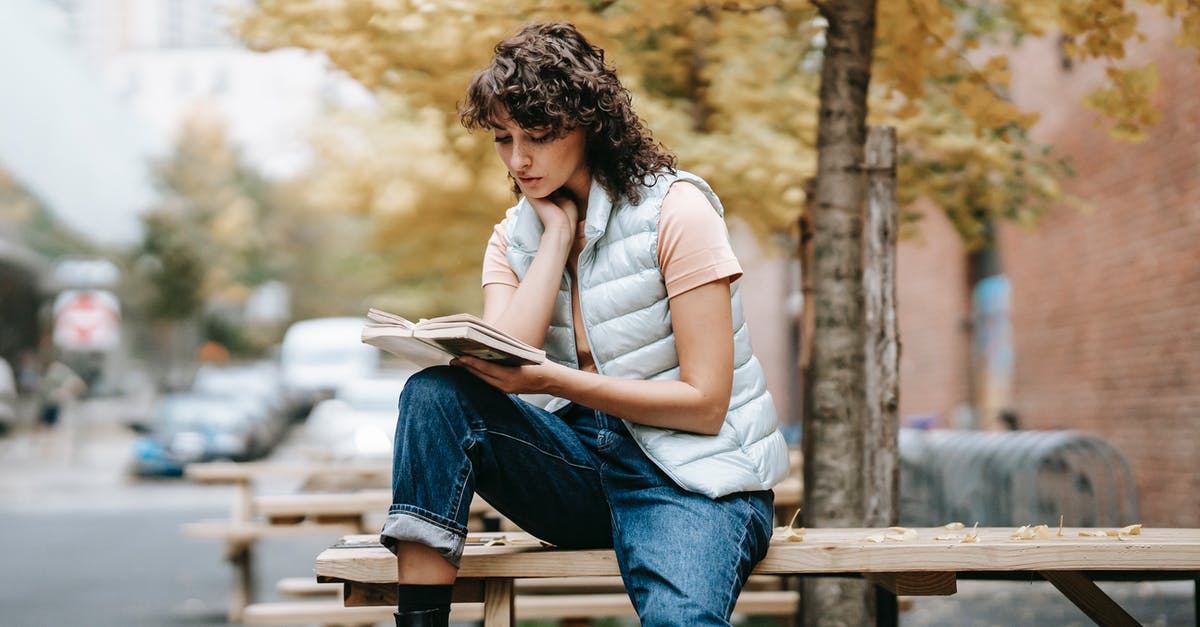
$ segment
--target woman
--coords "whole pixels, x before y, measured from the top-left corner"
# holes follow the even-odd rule
[[[644,625],[724,625],[751,569],[764,556],[772,530],[772,486],[787,474],[786,452],[760,366],[752,355],[735,282],[742,272],[729,247],[720,202],[703,180],[674,168],[674,157],[655,144],[632,110],[630,96],[597,49],[569,24],[533,24],[497,45],[494,61],[474,77],[459,113],[466,127],[489,129],[520,199],[496,228],[488,244],[483,273],[485,320],[546,351],[551,360],[536,366],[504,367],[466,357],[410,378],[401,397],[395,445],[392,503],[381,540],[398,555],[399,593],[398,625],[446,624],[450,593],[465,538],[468,507],[475,491],[527,532],[563,548],[614,547],[626,587]]]

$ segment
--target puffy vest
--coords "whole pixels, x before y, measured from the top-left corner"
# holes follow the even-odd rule
[[[707,183],[694,175],[680,171],[658,175],[653,185],[643,188],[642,201],[635,205],[622,198],[614,206],[604,189],[593,180],[589,195],[584,230],[586,242],[579,255],[577,275],[582,319],[597,369],[604,375],[639,380],[679,380],[679,362],[673,335],[668,297],[657,254],[659,216],[664,196],[675,181],[683,180],[699,188],[722,217],[724,208]],[[716,498],[733,492],[768,489],[784,478],[788,470],[786,443],[777,428],[776,412],[760,364],[753,354],[741,304],[738,280],[731,284],[735,365],[730,403],[723,425],[717,435],[703,435],[624,421],[631,435],[651,460],[685,489]],[[524,198],[507,214],[507,261],[520,279],[524,278],[535,256],[544,228],[533,207]],[[569,273],[564,272],[543,348],[551,360],[578,369]],[[543,395],[541,404],[552,412],[570,402]]]

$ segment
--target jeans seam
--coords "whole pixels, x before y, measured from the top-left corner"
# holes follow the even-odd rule
[[[594,470],[594,468],[588,465],[584,465],[573,462],[561,456],[545,450],[538,446],[532,443],[511,435],[496,431],[488,430],[487,434],[503,437],[513,441],[520,442],[546,456],[557,459],[570,466],[584,470]]]
[[[737,571],[741,557],[739,552],[737,559],[733,565],[734,569],[734,576],[727,591],[727,599],[725,607],[725,618],[731,616],[736,604],[737,597],[734,593],[734,589],[741,578]],[[750,532],[750,524],[753,517],[753,506],[750,505],[748,497],[743,497],[742,501],[749,511],[746,520],[746,524],[743,525],[743,533],[738,545],[745,548],[747,539]]]
[[[461,509],[463,498],[466,492],[465,488],[473,471],[473,464],[468,455],[467,461],[464,465],[466,472],[457,485],[457,497],[455,501],[454,513],[457,515]],[[460,470],[460,476],[463,474]]]

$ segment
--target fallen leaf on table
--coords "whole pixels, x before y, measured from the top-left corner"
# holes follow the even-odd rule
[[[935,536],[933,540],[956,540],[962,543],[974,543],[979,541],[978,530],[978,523],[975,524],[971,531],[964,534],[960,533],[952,533]],[[962,529],[961,523],[951,523],[959,525],[956,529]]]
[[[1132,536],[1141,535],[1142,524],[1133,524],[1120,529],[1098,530],[1081,530],[1078,534],[1082,537],[1115,537],[1119,540],[1126,541]]]
[[[803,542],[806,528],[795,528],[794,525],[801,511],[798,508],[787,526],[776,528],[776,532],[783,534],[784,540],[794,542]]]
[[[915,530],[901,527],[890,527],[887,531],[871,535],[866,538],[867,541],[878,543],[886,541],[890,541],[901,542],[916,539],[918,535]]]
[[[1025,525],[1016,530],[1010,537],[1013,539],[1020,539],[1024,540],[1033,539],[1049,539],[1054,537],[1054,534],[1047,525],[1043,524],[1034,526]]]
[[[1130,540],[1131,536],[1140,535],[1141,529],[1141,524],[1134,524],[1123,528],[1117,532],[1117,537],[1119,541],[1125,541]]]
[[[944,525],[944,528],[950,530],[961,530],[966,526],[960,522],[951,522]]]

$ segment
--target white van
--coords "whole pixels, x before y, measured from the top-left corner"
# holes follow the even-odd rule
[[[304,320],[294,323],[286,332],[280,348],[280,364],[282,384],[291,404],[299,415],[305,415],[318,400],[330,397],[343,382],[370,376],[378,370],[379,350],[361,342],[361,329],[366,322],[365,318],[339,317]]]

